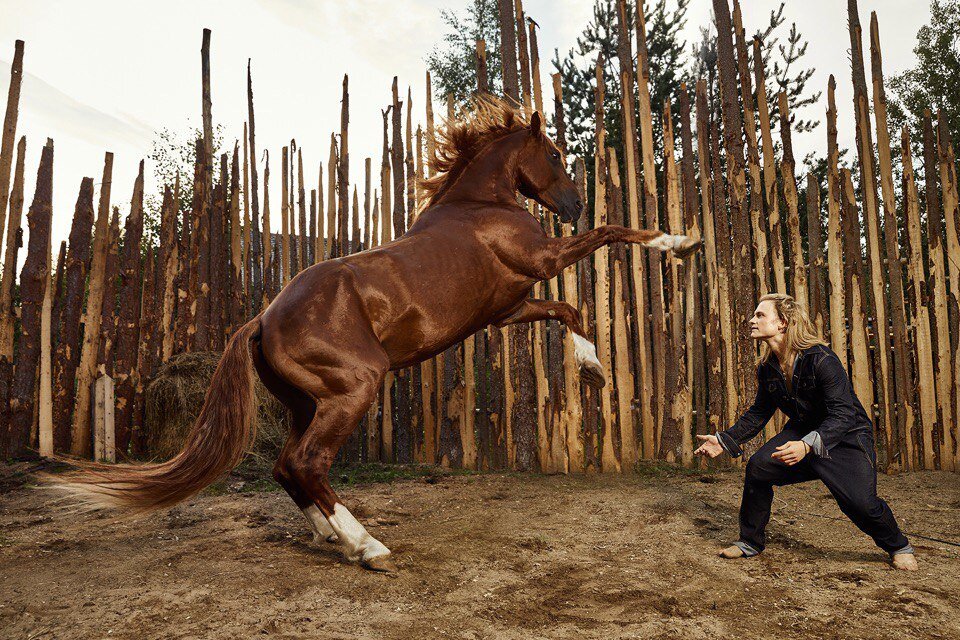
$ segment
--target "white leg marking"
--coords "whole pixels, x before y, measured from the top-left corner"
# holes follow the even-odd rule
[[[389,549],[369,534],[344,505],[336,503],[333,514],[329,519],[329,523],[338,536],[344,548],[347,559],[353,561],[358,560],[369,560],[373,558],[390,554]]]
[[[575,354],[576,362],[581,365],[587,362],[594,364],[602,368],[597,356],[595,345],[580,335],[574,333],[573,336],[575,348]]]
[[[337,537],[336,533],[328,521],[316,505],[310,505],[302,510],[310,525],[314,533],[314,542],[316,543],[324,541],[329,542],[337,542]]]
[[[687,241],[689,237],[682,235],[675,235],[665,234],[645,244],[644,246],[657,249],[663,251],[675,250],[681,247],[683,243]]]

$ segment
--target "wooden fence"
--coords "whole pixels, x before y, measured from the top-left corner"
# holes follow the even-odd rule
[[[745,329],[760,294],[785,291],[810,304],[813,318],[848,367],[856,392],[875,419],[878,448],[887,470],[956,469],[960,411],[960,313],[960,251],[956,162],[944,119],[928,114],[922,136],[923,212],[907,129],[902,130],[899,153],[889,133],[876,14],[870,24],[872,93],[867,92],[857,2],[848,2],[860,193],[849,169],[839,167],[834,77],[828,82],[826,198],[815,175],[797,175],[786,95],[767,96],[759,42],[746,42],[737,1],[716,0],[719,100],[710,97],[706,80],[678,87],[680,116],[651,102],[643,7],[631,22],[624,0],[618,2],[620,78],[605,78],[602,60],[597,62],[595,158],[576,158],[572,168],[584,202],[591,190],[594,203],[575,224],[560,224],[531,202],[527,206],[551,234],[569,235],[607,222],[703,236],[705,250],[687,263],[634,246],[610,246],[536,287],[535,297],[567,301],[581,310],[609,380],[599,392],[581,385],[574,363],[572,337],[554,322],[486,329],[418,366],[388,374],[381,395],[341,453],[343,460],[436,463],[455,467],[563,472],[630,471],[639,460],[661,459],[693,466],[694,435],[728,427],[753,401],[757,352]],[[201,56],[203,135],[197,142],[191,208],[181,213],[179,204],[188,176],[164,188],[158,246],[143,243],[144,166],[142,162],[122,235],[120,213],[111,203],[112,154],[106,153],[96,208],[92,178],[82,180],[70,234],[53,269],[50,242],[53,142],[44,145],[28,220],[26,258],[14,299],[15,264],[21,246],[25,140],[20,138],[10,186],[24,43],[17,41],[0,152],[0,226],[7,238],[0,294],[0,450],[16,457],[31,448],[105,458],[146,455],[143,390],[162,364],[180,352],[221,350],[233,330],[261,310],[301,268],[391,241],[405,232],[417,215],[417,178],[429,173],[436,125],[428,72],[424,96],[425,125],[414,128],[412,91],[403,99],[395,77],[384,117],[379,181],[370,157],[363,162],[364,174],[350,182],[348,77],[343,80],[340,131],[331,135],[328,165],[304,171],[301,150],[294,141],[281,150],[280,222],[270,216],[270,153],[257,163],[252,72],[248,64],[248,121],[232,153],[214,159],[209,69],[210,31],[204,30]],[[544,110],[536,25],[525,18],[520,0],[500,1],[504,92],[527,110]],[[619,82],[625,135],[622,148],[607,147],[602,92]],[[552,76],[554,127],[559,145],[566,146],[561,81]],[[486,43],[477,41],[478,92],[487,91]],[[773,138],[771,102],[779,106],[779,157]],[[778,415],[762,435],[769,439],[784,422]],[[654,118],[662,118],[663,140],[654,140]],[[893,181],[896,161],[902,176],[899,195]],[[593,189],[587,186],[587,162],[593,162]]]

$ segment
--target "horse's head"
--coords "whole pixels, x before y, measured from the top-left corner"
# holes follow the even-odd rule
[[[534,112],[527,133],[527,139],[518,157],[518,189],[525,197],[533,199],[557,215],[562,222],[570,223],[578,218],[583,207],[577,188],[565,170],[563,154],[553,141],[548,138],[543,130],[542,118],[539,112]]]

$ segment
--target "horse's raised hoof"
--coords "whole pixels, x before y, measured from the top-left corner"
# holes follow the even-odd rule
[[[687,238],[681,245],[681,246],[674,251],[675,256],[681,259],[683,259],[699,249],[703,244],[703,240],[699,239]]]
[[[580,374],[583,381],[589,386],[595,389],[600,389],[604,387],[606,383],[605,377],[602,368],[590,362],[585,362],[580,369]]]
[[[391,574],[399,573],[399,570],[390,553],[385,555],[377,556],[369,559],[361,560],[361,565],[366,569],[376,572]]]

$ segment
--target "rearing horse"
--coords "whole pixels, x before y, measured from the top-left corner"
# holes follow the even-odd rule
[[[375,570],[395,570],[389,549],[365,530],[332,490],[327,474],[338,451],[375,399],[387,372],[420,363],[490,324],[498,326],[551,319],[562,321],[574,335],[577,362],[588,384],[603,386],[603,371],[576,309],[567,303],[529,298],[534,283],[551,278],[604,245],[619,242],[637,243],[683,256],[698,248],[699,240],[613,225],[602,226],[572,237],[549,237],[536,219],[517,203],[517,191],[571,223],[583,208],[574,184],[565,171],[563,154],[544,133],[539,112],[528,121],[505,101],[487,97],[476,100],[465,120],[449,124],[438,142],[432,165],[437,174],[420,184],[426,196],[425,208],[405,235],[380,247],[314,265],[297,274],[264,311],[233,334],[213,375],[203,406],[183,451],[168,462],[141,466],[84,464],[64,485],[92,503],[147,511],[170,506],[196,493],[239,462],[253,436],[254,367],[267,388],[293,412],[291,431],[274,468],[274,476],[305,514],[318,540],[339,541],[347,558]]]

